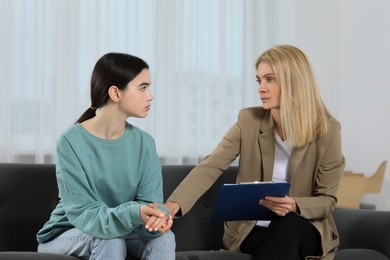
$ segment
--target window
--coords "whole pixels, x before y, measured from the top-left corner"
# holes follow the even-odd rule
[[[125,52],[141,57],[149,63],[152,76],[152,91],[155,97],[150,114],[146,119],[130,119],[128,120],[155,137],[158,152],[165,164],[195,163],[210,152],[235,120],[240,107],[258,103],[253,66],[256,52],[249,61],[244,59],[249,36],[244,27],[248,5],[257,5],[249,1],[232,0],[222,1],[159,1],[155,0],[137,1],[105,1],[45,0],[38,1],[16,0],[1,2],[1,28],[5,33],[1,35],[1,70],[0,75],[4,82],[6,98],[2,99],[5,109],[1,112],[7,122],[1,134],[5,144],[0,154],[2,161],[23,161],[40,162],[52,161],[55,156],[55,141],[57,136],[72,124],[89,106],[89,83],[92,69],[97,59],[107,52]],[[253,81],[246,80],[244,71],[250,68]],[[254,96],[252,101],[244,100],[249,94]]]

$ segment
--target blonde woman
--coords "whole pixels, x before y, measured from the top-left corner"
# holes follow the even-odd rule
[[[291,183],[289,195],[282,198],[268,197],[258,202],[280,216],[271,222],[261,221],[241,221],[225,222],[224,245],[229,251],[239,251],[253,255],[253,259],[281,259],[285,260],[308,259],[332,259],[339,244],[338,233],[332,217],[332,213],[337,201],[336,194],[340,177],[345,165],[341,149],[340,123],[332,117],[324,105],[319,93],[313,70],[307,57],[302,51],[295,47],[287,45],[273,47],[262,54],[256,62],[258,92],[263,105],[256,107],[242,109],[239,113],[237,121],[229,130],[213,152],[194,168],[168,199],[165,206],[170,209],[172,215],[180,216],[186,214],[197,200],[239,155],[239,165],[237,182],[268,181],[276,181],[285,180]]]

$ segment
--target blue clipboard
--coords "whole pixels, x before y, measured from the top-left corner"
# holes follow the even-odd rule
[[[290,188],[290,183],[286,182],[253,182],[255,183],[235,184],[225,184],[221,186],[211,219],[212,222],[223,221],[248,220],[271,220],[277,216],[274,212],[259,204],[259,200],[266,196],[283,197],[287,195]]]

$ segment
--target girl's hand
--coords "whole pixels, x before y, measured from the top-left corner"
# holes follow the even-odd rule
[[[282,197],[274,197],[268,196],[263,199],[261,199],[258,203],[266,207],[277,214],[279,216],[285,216],[287,213],[292,212],[297,212],[297,206],[296,202],[293,198],[288,196]]]
[[[150,232],[157,231],[161,233],[164,233],[168,231],[171,227],[173,223],[173,218],[160,210],[159,209],[144,205],[141,205],[140,212],[141,210],[141,218],[142,220],[145,224],[145,228]]]

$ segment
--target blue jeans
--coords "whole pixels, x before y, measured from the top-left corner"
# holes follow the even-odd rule
[[[38,252],[52,253],[76,256],[82,259],[97,260],[124,260],[128,254],[139,258],[143,260],[158,260],[162,259],[171,260],[175,260],[175,248],[176,246],[174,234],[170,231],[167,232],[158,237],[153,238],[149,237],[141,236],[133,232],[123,237],[105,240],[97,238],[82,232],[78,229],[74,228],[65,232],[53,240],[45,243],[40,243],[38,246]]]

